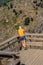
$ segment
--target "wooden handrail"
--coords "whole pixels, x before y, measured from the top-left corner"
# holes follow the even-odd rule
[[[13,51],[14,52],[9,51],[0,51],[0,55],[17,55],[18,53],[19,52],[15,52]]]
[[[3,47],[0,46],[1,47],[0,50],[3,50],[9,47],[18,41],[17,39],[16,41]]]
[[[15,36],[14,34],[14,36],[8,39],[7,40],[0,43],[0,46],[6,44],[8,42],[9,42],[18,36],[18,35]]]
[[[28,42],[27,46],[38,46],[43,47],[43,42]]]
[[[43,38],[28,38],[29,41],[29,39],[34,40],[39,40],[43,41]]]
[[[18,35],[14,35],[13,37],[8,39],[9,40],[3,41],[4,42],[0,43],[0,48],[2,45],[9,44],[7,43],[18,37]],[[43,33],[39,34],[40,33],[25,33],[26,36],[30,36],[28,35],[33,36],[43,36]],[[43,38],[36,38],[32,37],[34,38],[29,37],[29,39],[36,40],[41,40],[42,42]],[[16,40],[16,42],[17,42],[17,41]],[[11,44],[10,43],[10,45],[11,45]]]
[[[0,42],[0,46],[6,44],[8,42],[9,42],[15,38],[19,36],[17,35],[15,35],[11,38],[7,39],[7,40],[2,42],[1,44]],[[37,36],[43,36],[43,33],[39,34],[40,33],[25,33],[26,36],[32,35]]]
[[[4,57],[9,58],[7,57],[12,58],[14,57],[15,58],[19,57],[18,52],[14,52],[8,51],[0,51],[0,57],[3,58]]]
[[[28,35],[40,36],[43,36],[43,33],[38,34],[40,33],[25,33],[26,37]]]

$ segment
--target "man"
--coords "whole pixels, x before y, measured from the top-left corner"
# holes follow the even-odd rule
[[[25,35],[24,30],[21,26],[19,26],[18,33],[19,37],[19,41],[20,40],[22,45],[24,48],[25,50],[26,48],[26,39]]]

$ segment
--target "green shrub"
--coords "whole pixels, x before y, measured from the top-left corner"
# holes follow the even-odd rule
[[[15,25],[16,30],[18,30],[19,26],[19,24]]]
[[[29,25],[30,21],[30,18],[28,16],[26,19],[25,17],[24,24],[25,25]]]

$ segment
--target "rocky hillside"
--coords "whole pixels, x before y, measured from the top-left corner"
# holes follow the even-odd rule
[[[13,0],[2,4],[1,6],[0,4],[0,42],[9,38],[13,36],[17,31],[19,25],[20,25],[24,28],[25,28],[26,31],[30,33],[43,33],[43,0]],[[27,17],[28,19],[29,20],[26,19]],[[28,30],[27,28],[28,26]],[[26,20],[26,21],[25,22],[25,20]]]

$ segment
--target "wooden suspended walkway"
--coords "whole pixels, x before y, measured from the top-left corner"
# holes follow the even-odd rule
[[[22,50],[20,53],[20,57],[21,63],[25,64],[26,65],[43,65],[43,50],[37,49],[30,49],[26,50]]]
[[[27,33],[26,34],[26,38],[27,38],[26,42],[28,47],[28,50],[21,50],[19,55],[20,57],[21,62],[26,65],[43,65],[43,34],[40,34],[36,33],[38,34],[31,33],[33,34]],[[10,56],[8,57],[13,56],[15,55],[16,57],[16,52],[15,52],[11,52],[12,49],[11,46],[13,46],[13,51],[14,51],[15,47],[15,42],[17,45],[18,41],[18,38],[17,40],[18,35],[13,36],[12,38],[10,38],[7,40],[1,43],[0,44],[0,58],[2,56],[3,58],[6,54],[6,57]],[[9,49],[7,48],[11,49],[9,52],[9,50],[5,51],[3,50]],[[18,46],[16,49],[18,50]],[[36,49],[35,50],[35,48],[36,48]],[[38,48],[40,49],[37,49]],[[11,53],[11,54],[10,55],[10,53]]]

